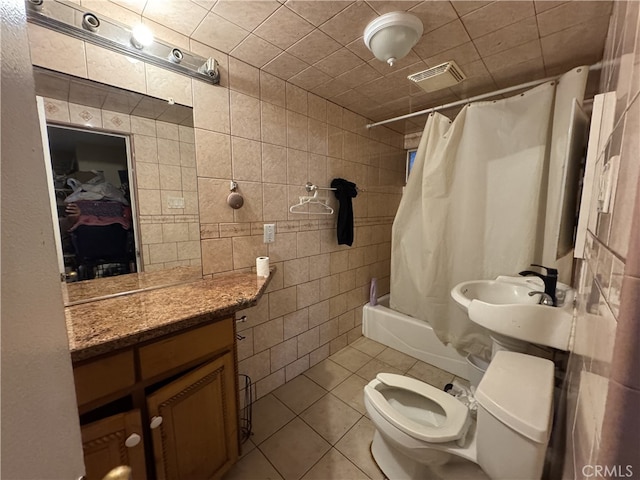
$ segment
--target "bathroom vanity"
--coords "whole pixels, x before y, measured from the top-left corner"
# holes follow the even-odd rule
[[[256,277],[255,273],[231,273],[210,279],[151,289],[69,306],[65,310],[80,419],[87,479],[99,479],[117,465],[131,465],[134,479],[219,478],[237,461],[239,450],[239,433],[235,312],[256,304],[271,278]]]

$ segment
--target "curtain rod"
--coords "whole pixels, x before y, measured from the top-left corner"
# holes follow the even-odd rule
[[[559,75],[536,80],[513,86],[461,100],[411,113],[366,125],[368,129],[377,126],[413,117],[420,116],[442,110],[444,110],[477,101],[503,94],[539,85],[551,81],[559,79],[562,75]],[[600,70],[602,67],[602,61],[588,67],[590,71]]]

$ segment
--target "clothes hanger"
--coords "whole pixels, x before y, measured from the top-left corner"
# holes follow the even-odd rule
[[[318,193],[316,189],[313,196],[299,196],[299,203],[291,206],[289,210],[291,213],[298,214],[311,214],[330,215],[334,213],[334,209],[329,205],[327,203],[329,199],[322,197],[318,197]],[[301,211],[299,208],[308,205],[315,204],[320,205],[324,207],[324,211],[317,212]]]

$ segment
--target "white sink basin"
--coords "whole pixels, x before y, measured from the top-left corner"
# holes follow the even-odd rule
[[[573,307],[574,291],[566,285],[559,283],[557,289],[564,293],[565,298],[561,306],[555,307],[538,304],[541,294],[529,296],[528,292],[545,290],[540,279],[528,277],[512,277],[502,276],[494,280],[479,280],[460,283],[452,289],[451,294],[454,300],[466,312],[472,321],[498,334],[527,342],[548,346],[567,351],[569,346],[569,340],[573,319]]]
[[[455,301],[467,312],[472,301],[476,300],[494,305],[525,304],[538,304],[540,300],[540,293],[529,297],[528,292],[539,290],[531,285],[523,285],[495,280],[478,280],[460,283],[452,290],[451,294]]]

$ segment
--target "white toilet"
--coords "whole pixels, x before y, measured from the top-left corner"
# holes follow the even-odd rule
[[[381,373],[364,388],[365,407],[376,428],[372,445],[372,453],[379,467],[390,480],[429,478],[429,466],[443,465],[454,455],[478,464],[491,479],[526,480],[540,479],[543,470],[545,454],[551,430],[553,412],[554,364],[548,360],[515,352],[499,351],[494,357],[478,387],[475,397],[478,404],[477,421],[472,418],[467,407],[454,397],[426,383],[400,375]]]

